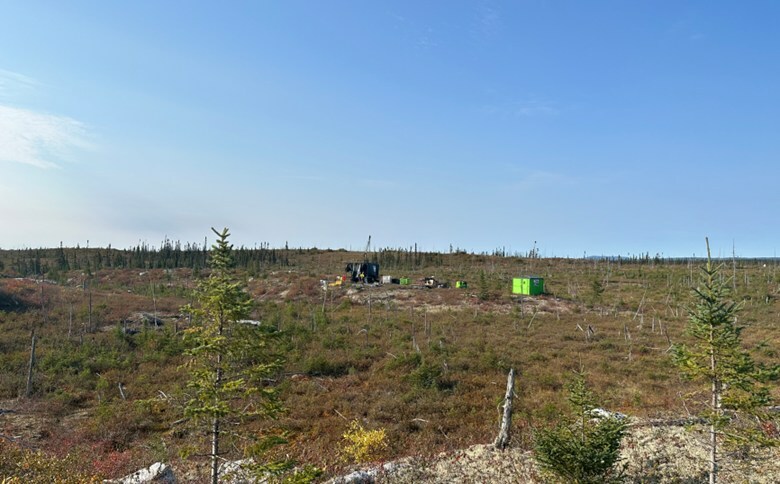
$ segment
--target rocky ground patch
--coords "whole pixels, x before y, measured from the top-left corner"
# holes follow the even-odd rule
[[[444,453],[427,460],[412,457],[372,468],[365,468],[348,475],[330,480],[331,484],[374,482],[405,484],[418,483],[530,483],[545,482],[531,452],[511,447],[501,451],[490,445],[479,444],[451,453]],[[708,481],[706,433],[687,429],[678,422],[638,421],[632,425],[623,445],[621,465],[625,466],[626,482],[657,483],[699,483]],[[757,451],[751,455],[724,451],[719,481],[723,483],[780,483],[780,451]]]

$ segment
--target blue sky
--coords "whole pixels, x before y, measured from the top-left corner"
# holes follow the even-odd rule
[[[528,251],[535,244],[545,256],[658,253],[669,256],[701,255],[708,235],[716,255],[768,256],[779,247],[780,116],[779,3],[707,1],[439,1],[130,2],[25,0],[0,3],[0,248],[67,245],[128,247],[142,241],[158,246],[161,240],[202,241],[212,227],[231,227],[234,243],[360,249],[371,233],[373,245],[447,249]]]

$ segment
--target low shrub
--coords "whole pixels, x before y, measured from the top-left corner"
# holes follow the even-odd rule
[[[417,388],[425,389],[448,390],[454,388],[454,382],[446,378],[440,364],[423,361],[418,367],[411,372],[408,376],[409,381]]]
[[[341,449],[342,455],[345,459],[358,463],[372,461],[380,459],[388,447],[386,440],[386,433],[384,428],[373,430],[366,430],[357,420],[353,420],[346,431],[342,436],[344,443]]]
[[[100,476],[85,471],[82,458],[74,454],[67,454],[61,458],[38,451],[34,451],[20,447],[14,443],[0,439],[0,474],[3,484],[86,484],[101,482]]]
[[[304,373],[305,373],[311,376],[325,376],[338,377],[343,376],[349,373],[350,365],[349,363],[341,361],[333,361],[329,360],[323,356],[317,355],[306,360],[304,364]]]

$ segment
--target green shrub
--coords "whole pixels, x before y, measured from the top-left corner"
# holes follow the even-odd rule
[[[455,383],[445,378],[441,365],[434,363],[423,361],[418,367],[411,372],[408,376],[409,381],[417,388],[443,390],[452,389]]]
[[[411,371],[419,367],[422,362],[422,358],[420,354],[416,352],[402,354],[389,360],[386,365],[386,368],[390,370],[403,369]]]
[[[345,362],[330,361],[326,357],[319,355],[306,359],[304,372],[311,376],[326,376],[337,377],[345,375],[349,373],[350,365]]]

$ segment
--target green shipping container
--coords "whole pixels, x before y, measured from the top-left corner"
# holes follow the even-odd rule
[[[410,279],[408,278],[401,278],[400,281],[400,285],[410,285]]]
[[[513,278],[512,294],[529,295],[539,295],[544,293],[544,282],[543,278],[535,277],[522,277],[520,278]]]
[[[467,281],[456,281],[456,288],[468,288],[468,286]]]

